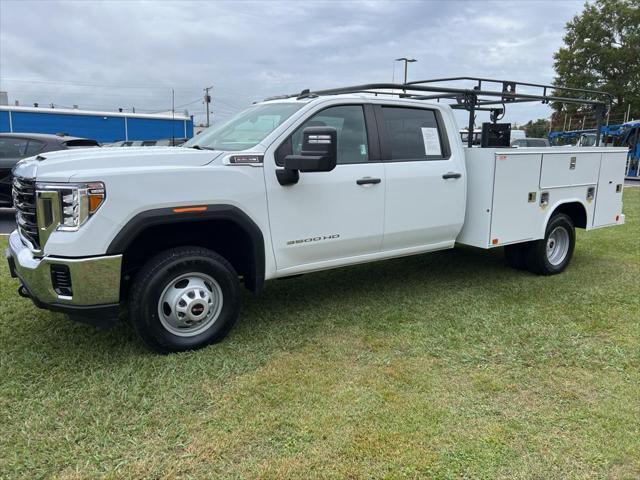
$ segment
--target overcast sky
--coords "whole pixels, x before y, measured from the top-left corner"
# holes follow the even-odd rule
[[[171,89],[175,89],[175,104],[195,115],[196,122],[204,120],[203,87],[213,85],[213,117],[222,120],[251,102],[271,95],[369,82],[392,81],[395,57],[410,56],[419,60],[409,66],[409,80],[447,76],[471,75],[546,83],[553,81],[553,53],[561,45],[565,22],[582,10],[582,1],[513,1],[493,2],[467,1],[408,1],[216,2],[54,1],[0,0],[0,90],[8,91],[10,102],[50,104],[109,110],[136,107],[137,111],[171,110]],[[505,120],[521,122],[550,115],[550,110],[543,105],[512,106]],[[402,66],[396,63],[395,80],[402,81]]]

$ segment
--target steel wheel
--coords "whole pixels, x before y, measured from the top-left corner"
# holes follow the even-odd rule
[[[172,334],[183,337],[192,337],[208,329],[218,318],[223,306],[223,296],[221,287],[216,280],[207,274],[194,272],[180,275],[167,284],[159,298],[158,305],[158,314],[162,326]]]
[[[553,265],[556,266],[562,263],[568,254],[570,246],[570,238],[569,233],[563,226],[558,226],[552,230],[548,237],[546,246],[547,258],[548,262]]]

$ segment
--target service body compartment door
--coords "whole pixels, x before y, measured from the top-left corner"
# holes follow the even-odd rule
[[[534,239],[539,235],[541,211],[539,206],[540,194],[538,186],[539,182],[542,158],[541,153],[522,154],[518,153],[510,154],[497,153],[495,157],[495,170],[490,242],[490,246],[497,246]]]
[[[602,154],[601,164],[595,200],[595,214],[593,218],[593,227],[609,225],[618,223],[618,217],[622,212],[622,192],[624,179],[626,160],[626,152],[608,152]]]
[[[560,187],[587,185],[595,185],[597,182],[600,163],[601,153],[591,153],[564,152],[560,153],[547,153],[543,154],[542,169],[540,176],[540,189],[546,189]]]

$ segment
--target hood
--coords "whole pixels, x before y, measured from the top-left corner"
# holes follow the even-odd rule
[[[14,174],[22,176],[34,176],[29,174],[37,169],[37,177],[51,181],[67,182],[73,176],[94,170],[113,170],[124,171],[128,169],[175,167],[193,167],[205,165],[216,159],[223,152],[177,147],[116,147],[112,148],[94,148],[63,150],[52,152],[45,152],[40,155],[26,159],[18,164],[14,170]]]

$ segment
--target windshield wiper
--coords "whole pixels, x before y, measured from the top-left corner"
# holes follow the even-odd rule
[[[199,150],[216,150],[213,148],[207,147],[203,147],[199,145],[193,145],[187,148],[191,148]]]

